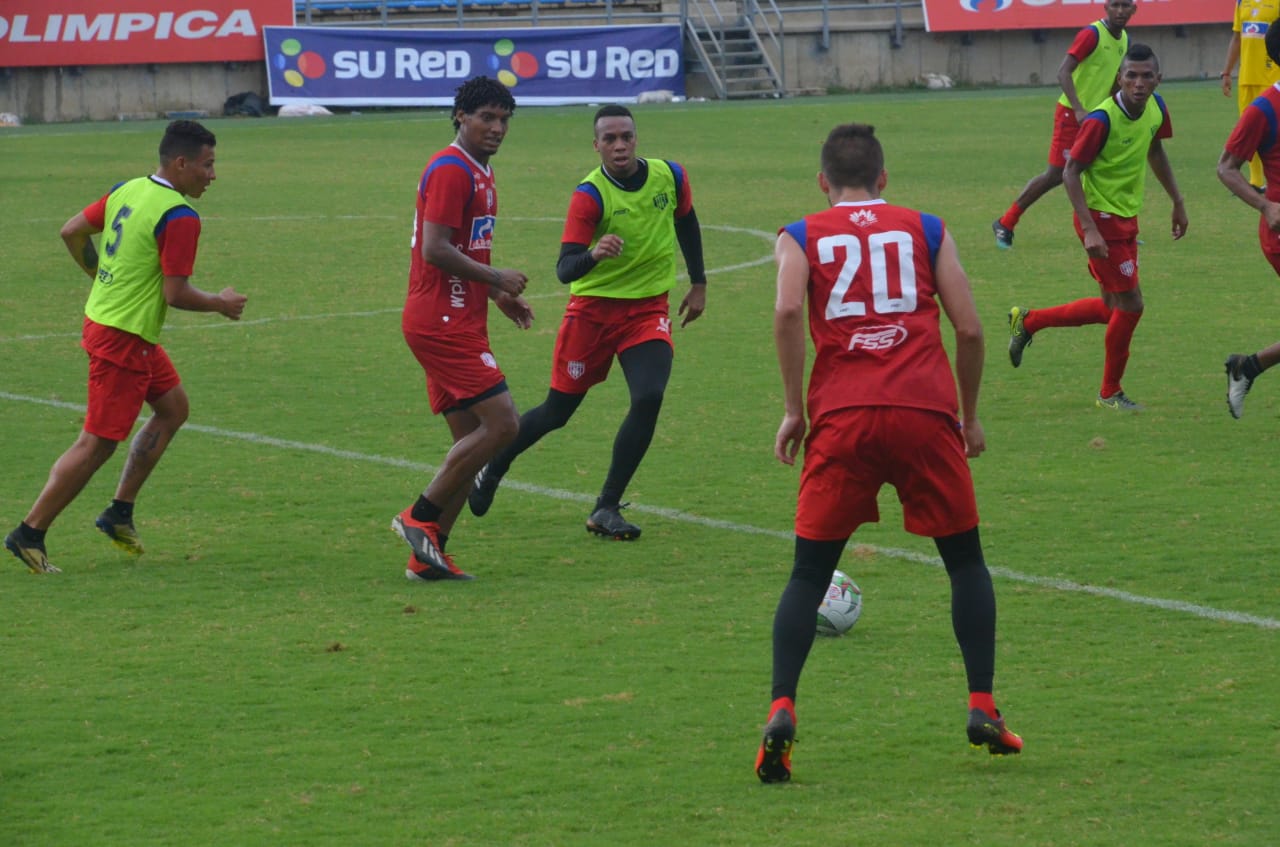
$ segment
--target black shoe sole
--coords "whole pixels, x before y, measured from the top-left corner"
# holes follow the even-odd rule
[[[586,526],[587,531],[600,537],[612,540],[623,541],[629,541],[638,539],[642,533],[638,528],[633,531],[623,531],[615,533],[597,525],[588,522]]]

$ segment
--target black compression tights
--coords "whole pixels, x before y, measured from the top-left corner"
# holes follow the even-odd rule
[[[791,576],[781,595],[774,617],[772,698],[787,697],[795,699],[799,678],[816,633],[816,610],[826,592],[846,541],[814,541],[797,537],[795,544],[795,562]],[[991,579],[983,557],[977,527],[966,532],[934,540],[950,579],[952,592],[951,607],[953,630],[961,651],[970,691],[991,692],[994,672],[996,607]]]
[[[611,465],[599,500],[612,506],[617,504],[644,456],[652,439],[671,370],[673,356],[671,346],[664,341],[650,341],[623,351],[618,357],[630,394],[630,406],[615,438]],[[490,462],[491,471],[501,476],[505,475],[514,459],[551,431],[564,427],[584,399],[585,394],[570,394],[551,389],[543,403],[521,415],[518,437]]]

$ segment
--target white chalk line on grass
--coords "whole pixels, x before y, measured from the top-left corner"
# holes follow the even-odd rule
[[[1184,613],[1216,621],[1244,624],[1267,629],[1280,629],[1280,620],[1174,600],[1144,596],[1125,591],[1023,573],[999,566],[989,566],[992,575],[1038,587],[1091,595],[1131,604]],[[438,467],[412,460],[366,453],[253,433],[189,423],[183,429],[216,437],[287,450],[312,453],[349,461],[370,463],[416,471],[424,475],[434,474]],[[698,515],[674,508],[634,504],[630,508],[634,511],[707,528],[790,541],[794,538],[792,533]],[[542,486],[505,478],[502,487],[562,501],[595,503],[593,495]],[[851,548],[891,558],[937,567],[943,566],[939,558],[909,550],[854,543]],[[0,399],[84,413],[85,405],[0,391]]]
[[[374,317],[401,312],[403,306],[391,308],[347,312],[268,317],[234,321],[211,320],[198,323],[165,326],[165,332],[222,330],[276,323]],[[385,219],[390,216],[297,215],[293,216],[265,216],[248,219],[255,221],[326,219],[358,220]],[[5,337],[0,336],[0,343],[27,342],[81,337],[81,332],[71,332],[21,335]],[[772,253],[753,260],[707,270],[708,276],[732,272],[762,265],[773,260]],[[772,241],[774,235],[761,230],[723,225],[702,225],[703,229],[746,234]],[[564,297],[565,289],[542,293],[527,293],[523,296],[528,300],[538,300]],[[517,221],[559,221],[559,218],[510,218]]]

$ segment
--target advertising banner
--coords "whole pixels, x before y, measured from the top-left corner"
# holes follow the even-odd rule
[[[930,32],[964,31],[969,32],[1024,29],[1078,29],[1105,16],[1105,0],[923,0],[926,29]],[[1228,0],[1138,0],[1137,10],[1129,25],[1130,29],[1152,26],[1217,23],[1232,23],[1235,3]]]
[[[290,25],[294,22],[293,0],[90,0],[3,0],[0,4],[0,67],[70,66],[251,61],[263,60],[262,29],[268,25]]]
[[[264,38],[271,104],[438,106],[453,104],[455,88],[473,76],[488,75],[508,86],[520,104],[562,104],[586,102],[634,102],[645,91],[668,90],[677,95],[684,95],[680,26],[676,25],[503,29],[499,30],[349,29],[289,27],[265,27]]]

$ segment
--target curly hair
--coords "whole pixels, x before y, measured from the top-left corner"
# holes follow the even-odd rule
[[[472,114],[484,106],[492,105],[507,109],[510,113],[515,111],[516,105],[514,98],[506,86],[499,82],[486,76],[479,76],[469,80],[456,89],[453,112],[454,116],[453,124],[456,131],[461,125],[456,116],[459,111],[465,114]]]

